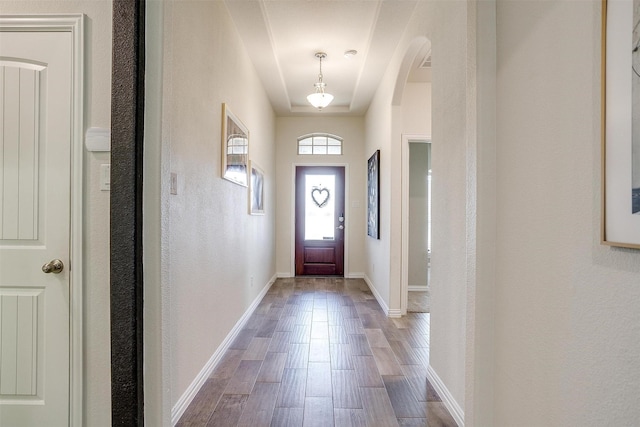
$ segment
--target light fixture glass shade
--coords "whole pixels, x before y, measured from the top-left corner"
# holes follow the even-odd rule
[[[334,96],[330,94],[322,92],[316,92],[307,96],[307,99],[310,104],[316,108],[321,109],[329,105],[333,101]]]

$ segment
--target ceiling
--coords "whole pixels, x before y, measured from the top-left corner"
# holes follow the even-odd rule
[[[277,115],[295,115],[320,114],[306,100],[306,96],[314,91],[314,83],[318,81],[319,62],[314,53],[321,51],[328,54],[322,65],[326,91],[335,97],[332,103],[322,110],[321,114],[361,115],[365,113],[416,6],[416,0],[224,0],[248,53],[255,66]],[[418,54],[409,81],[429,81],[430,69],[419,69],[429,52],[424,50]],[[357,54],[351,58],[345,58],[344,51],[357,50]]]

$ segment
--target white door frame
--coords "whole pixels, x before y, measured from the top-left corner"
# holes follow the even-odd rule
[[[308,166],[315,167],[329,166],[327,167],[345,167],[344,189],[345,203],[345,216],[346,222],[345,226],[348,227],[350,215],[349,208],[349,164],[345,163],[300,163],[294,162],[292,165],[291,208],[291,240],[290,253],[290,277],[295,277],[295,246],[296,202],[296,170],[298,166],[304,167]],[[348,254],[349,244],[349,234],[345,232],[344,245],[344,261],[343,278],[349,278],[349,258]]]
[[[71,224],[69,273],[70,277],[70,320],[69,399],[69,426],[82,426],[83,400],[83,363],[82,352],[83,312],[82,297],[83,259],[82,237],[83,225],[82,217],[83,207],[83,103],[84,19],[84,14],[50,14],[48,15],[0,15],[0,31],[61,32],[69,32],[72,36],[72,86],[71,169],[71,204],[70,208]]]
[[[408,272],[409,234],[409,182],[410,178],[409,171],[409,161],[410,143],[431,143],[431,137],[426,135],[418,134],[403,134],[402,138],[401,155],[402,153],[401,180],[402,196],[401,211],[402,215],[401,220],[402,225],[401,244],[401,315],[406,315],[408,306]]]

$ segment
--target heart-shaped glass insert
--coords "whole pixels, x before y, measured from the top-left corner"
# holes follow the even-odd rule
[[[330,191],[326,188],[319,188],[315,187],[311,192],[311,197],[314,202],[319,208],[323,208],[328,202],[330,197]]]

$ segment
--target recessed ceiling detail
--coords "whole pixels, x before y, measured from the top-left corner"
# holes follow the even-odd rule
[[[331,104],[324,109],[325,113],[336,114],[361,115],[365,113],[418,1],[395,1],[389,0],[367,1],[338,0],[334,1],[312,0],[224,0],[249,56],[254,64],[276,113],[281,116],[317,114],[317,110],[307,102],[307,95],[314,90],[314,84],[310,77],[318,73],[318,64],[313,55],[320,50],[328,55],[322,62],[323,73],[330,84],[330,91],[334,98]],[[345,45],[358,54],[345,59]]]

